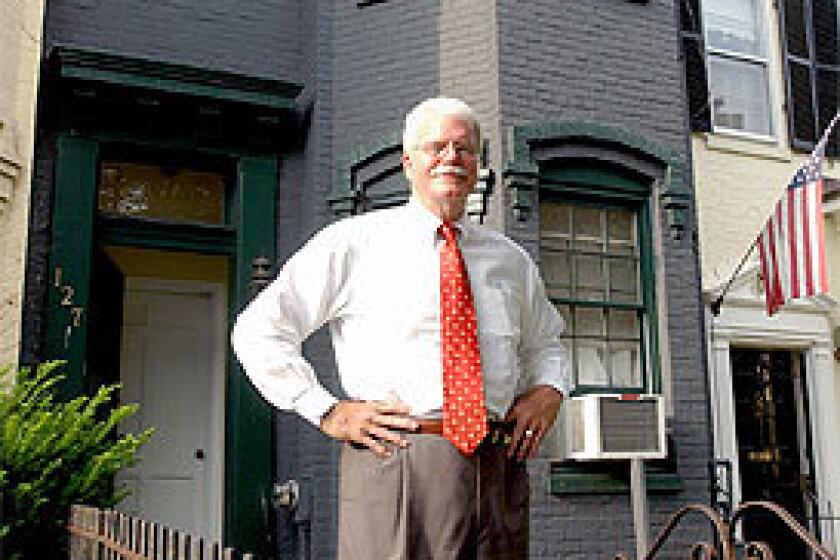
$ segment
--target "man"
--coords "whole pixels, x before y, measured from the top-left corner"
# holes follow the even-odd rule
[[[567,385],[567,358],[559,339],[563,321],[546,298],[538,270],[526,253],[505,236],[464,219],[465,202],[477,179],[480,128],[472,110],[458,99],[436,98],[423,101],[407,115],[403,141],[403,167],[413,192],[409,204],[340,221],[322,230],[285,264],[278,276],[239,317],[233,333],[234,348],[255,387],[275,406],[298,412],[332,438],[346,443],[342,450],[339,497],[339,556],[342,560],[485,558],[525,558],[528,540],[528,484],[524,461],[537,453],[542,438],[553,423]],[[301,352],[302,341],[326,322],[330,327],[340,378],[350,399],[339,401],[325,390]]]

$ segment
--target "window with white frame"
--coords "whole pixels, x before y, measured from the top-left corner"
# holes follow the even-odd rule
[[[767,136],[773,135],[769,95],[768,47],[764,13],[764,0],[704,0],[702,4],[705,32],[712,121],[715,128],[732,130]]]

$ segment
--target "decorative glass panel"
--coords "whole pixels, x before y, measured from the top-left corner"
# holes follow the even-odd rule
[[[99,212],[133,217],[161,219],[169,221],[214,224],[224,224],[224,201],[225,183],[223,174],[186,169],[171,169],[153,165],[116,162],[103,162],[101,166],[98,206]]]

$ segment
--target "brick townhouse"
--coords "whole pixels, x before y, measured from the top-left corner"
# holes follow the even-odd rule
[[[67,396],[116,380],[124,383],[123,399],[141,402],[138,422],[158,429],[140,464],[123,478],[137,490],[123,508],[255,551],[285,558],[332,558],[335,550],[338,447],[297,417],[269,410],[250,386],[230,352],[226,336],[234,314],[310,235],[333,220],[405,201],[408,191],[399,166],[401,123],[406,110],[425,97],[441,94],[463,98],[477,110],[485,135],[479,180],[468,215],[518,240],[538,260],[552,298],[565,318],[577,394],[650,393],[663,395],[669,457],[647,464],[650,515],[655,528],[683,503],[710,501],[709,460],[713,459],[689,127],[679,5],[671,0],[365,0],[317,1],[64,0],[47,2],[20,357],[25,364],[54,356],[68,359]],[[605,558],[634,548],[627,462],[569,460],[560,435],[532,465],[532,558]],[[339,392],[328,336],[321,331],[304,348],[326,386]],[[273,484],[296,480],[299,502],[294,510],[272,507]],[[708,536],[705,524],[694,521],[681,528],[673,549]]]

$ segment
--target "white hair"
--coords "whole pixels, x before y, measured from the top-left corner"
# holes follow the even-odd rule
[[[459,99],[443,97],[425,99],[412,109],[406,116],[403,137],[403,151],[417,147],[422,133],[422,129],[429,119],[435,116],[440,117],[445,116],[456,117],[472,127],[474,131],[475,149],[480,150],[481,137],[480,126],[474,112],[471,107]]]

